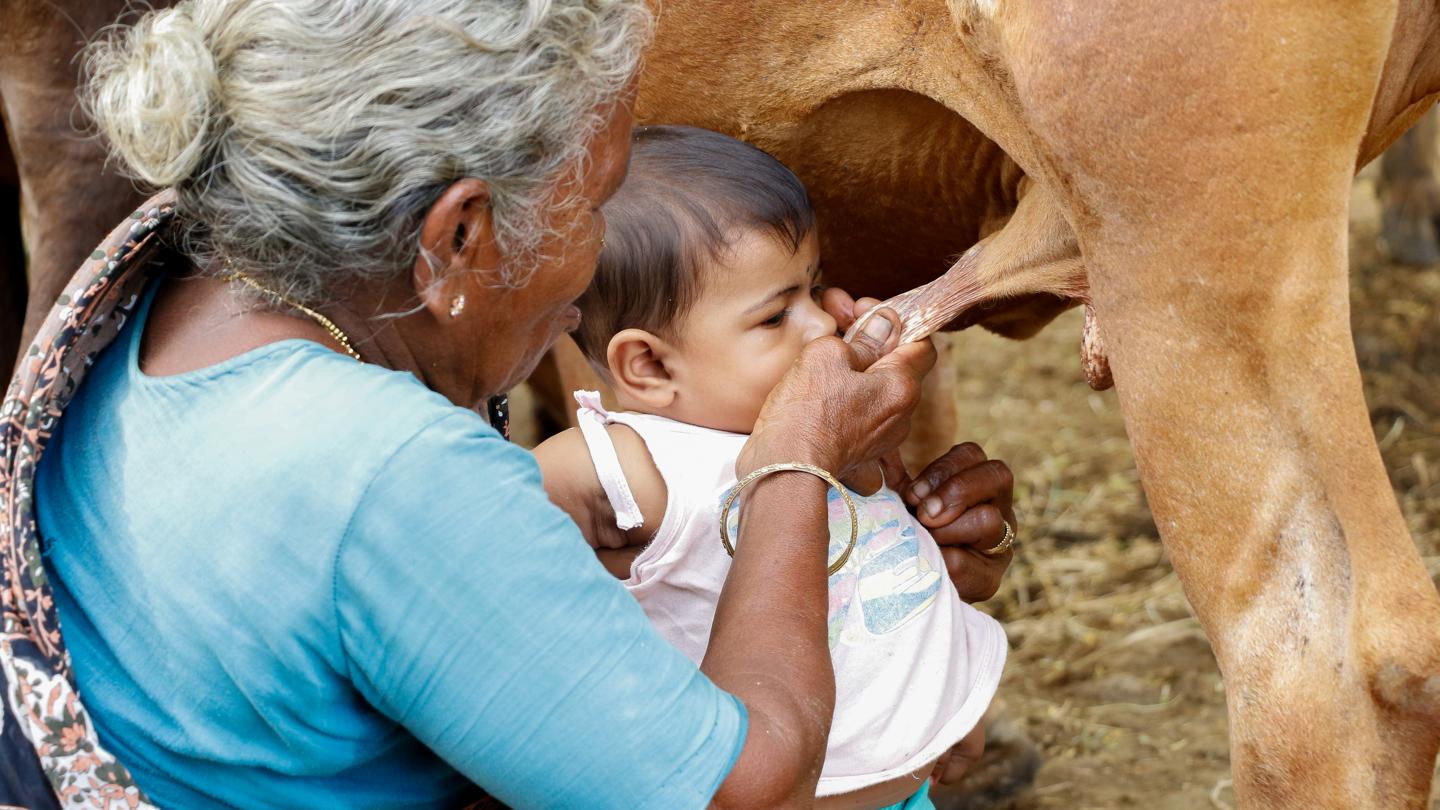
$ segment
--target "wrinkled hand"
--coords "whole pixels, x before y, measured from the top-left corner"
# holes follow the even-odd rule
[[[879,486],[877,458],[896,449],[908,433],[911,417],[919,398],[920,380],[936,362],[934,347],[928,340],[896,348],[901,325],[895,312],[883,309],[849,345],[837,337],[826,337],[812,342],[768,397],[750,437],[736,462],[738,476],[770,463],[793,461],[807,462],[827,469],[862,494],[873,493]]]
[[[956,446],[930,464],[914,480],[910,479],[896,456],[885,458],[885,477],[936,540],[959,595],[966,602],[984,601],[994,595],[1005,572],[1013,558],[1013,549],[993,556],[982,552],[999,544],[1003,540],[1005,520],[1017,534],[1019,528],[1013,509],[1013,474],[1003,461],[988,459],[982,449],[973,442]]]
[[[835,287],[826,287],[821,294],[820,304],[837,322],[838,332],[843,335],[860,316],[882,303],[877,299],[869,298],[854,299],[843,290]]]
[[[839,288],[829,287],[822,292],[820,304],[837,322],[837,334],[843,336],[861,316],[883,303],[877,299],[871,298],[855,299]],[[887,482],[885,468],[887,463],[883,457],[874,464],[860,467],[850,473],[845,482],[852,490],[864,494],[872,494]],[[899,464],[898,445],[886,454],[893,457],[893,463]],[[896,316],[895,322],[898,332],[903,332],[903,325]],[[933,342],[927,339],[924,343],[930,344],[933,351]]]
[[[1004,537],[1004,519],[1016,533],[1020,530],[1013,509],[1013,476],[1005,462],[988,459],[978,445],[968,443],[956,446],[926,467],[912,482],[896,450],[886,454],[875,469],[905,501],[936,540],[959,595],[967,602],[983,601],[993,596],[1014,555],[1010,550],[998,555],[984,555],[981,550],[995,547]],[[841,331],[881,302],[872,298],[853,299],[842,290],[827,287],[820,304],[835,318]]]

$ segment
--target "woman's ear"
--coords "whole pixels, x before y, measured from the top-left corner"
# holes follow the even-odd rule
[[[652,333],[639,329],[627,328],[612,337],[607,347],[606,361],[617,397],[635,402],[648,410],[661,410],[668,407],[674,402],[677,392],[669,364],[674,356],[673,349],[667,342]]]
[[[502,258],[495,243],[489,189],[484,181],[474,178],[464,178],[450,185],[427,212],[422,224],[419,250],[413,270],[414,291],[424,307],[437,319],[448,320],[457,300],[469,287],[465,271],[477,272],[483,277],[498,277]]]

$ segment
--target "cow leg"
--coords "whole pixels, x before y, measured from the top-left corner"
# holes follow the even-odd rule
[[[23,228],[29,256],[29,301],[21,343],[30,341],[78,266],[105,234],[143,201],[144,196],[112,167],[106,167],[106,146],[92,131],[77,102],[81,47],[102,28],[115,20],[126,4],[123,0],[80,1],[36,3],[0,2],[0,99],[20,178]],[[0,283],[14,284],[9,276]]]
[[[0,126],[0,359],[0,376],[9,376],[8,359],[15,357],[18,351],[26,303],[26,259],[21,227],[19,177],[5,132]]]
[[[1361,3],[1160,4],[1038,2],[999,6],[1002,48],[1047,165],[1035,167],[1067,205],[1090,275],[1091,290],[1137,462],[1169,556],[1211,641],[1226,681],[1236,791],[1244,806],[1271,808],[1417,808],[1425,805],[1440,734],[1440,600],[1408,535],[1374,442],[1349,331],[1346,214],[1349,183],[1391,27],[1393,8]]]

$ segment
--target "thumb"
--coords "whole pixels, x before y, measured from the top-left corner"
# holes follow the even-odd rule
[[[898,448],[883,455],[879,460],[884,479],[884,484],[895,492],[904,492],[909,486],[911,480],[906,469]]]
[[[845,291],[836,287],[826,287],[821,294],[821,307],[834,318],[839,329],[843,330],[848,329],[856,319],[857,315],[855,311],[856,301]]]
[[[898,340],[902,330],[900,318],[894,310],[887,307],[881,307],[866,313],[859,324],[859,329],[851,339],[851,363],[856,370],[865,370],[898,345]]]

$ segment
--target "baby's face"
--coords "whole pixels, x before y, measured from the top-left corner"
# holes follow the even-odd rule
[[[680,421],[737,433],[750,433],[768,395],[811,340],[836,333],[836,321],[818,305],[819,248],[813,229],[795,253],[773,237],[761,232],[748,232],[735,241],[725,263],[706,268],[701,296],[680,325],[673,374],[677,395],[672,415]]]

